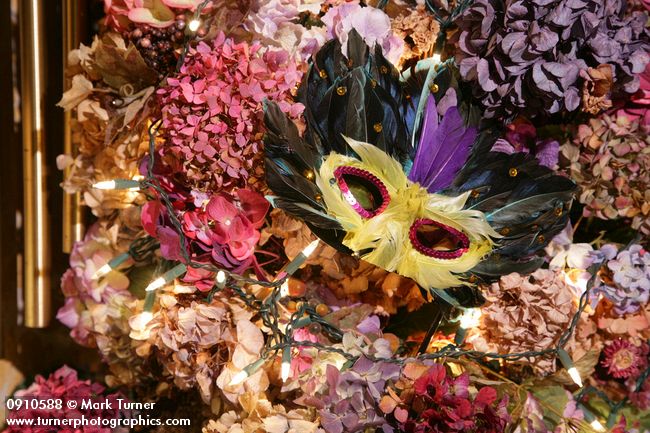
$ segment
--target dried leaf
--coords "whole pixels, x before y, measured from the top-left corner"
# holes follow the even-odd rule
[[[358,324],[371,314],[374,310],[372,306],[363,303],[362,305],[353,307],[344,307],[336,311],[329,314],[325,317],[326,320],[343,330],[350,329],[355,329]]]
[[[248,14],[251,7],[251,0],[216,0],[213,7],[215,11],[211,25],[210,33],[217,33],[222,30],[225,34],[229,34],[237,28],[243,21]]]
[[[160,0],[152,0],[147,5],[147,7],[137,7],[130,10],[128,14],[128,17],[131,21],[139,23],[145,23],[154,27],[163,28],[172,24],[175,16],[174,12],[163,2]]]
[[[259,328],[254,324],[249,321],[243,321],[243,320],[237,323],[237,339],[240,345],[244,347],[249,354],[258,354],[263,346],[264,344],[264,338]]]
[[[388,414],[392,413],[395,409],[397,406],[398,402],[390,396],[386,395],[384,396],[383,396],[379,404],[379,408],[381,409],[383,413]]]
[[[78,74],[73,77],[71,88],[64,93],[61,99],[57,104],[57,106],[61,107],[66,111],[73,109],[89,96],[93,90],[93,83],[82,74]]]
[[[578,371],[581,378],[586,378],[591,376],[598,362],[600,354],[600,350],[591,350],[578,360],[573,362]],[[563,385],[573,385],[574,383],[568,374],[566,369],[562,369],[546,379],[548,381]]]
[[[158,75],[156,71],[148,66],[134,45],[129,43],[128,48],[124,50],[117,46],[114,41],[109,35],[105,35],[99,42],[95,51],[95,59],[97,70],[100,74],[104,82],[114,89],[123,91],[125,85],[131,85],[133,88],[131,93],[136,93],[148,86],[156,84],[158,80]]]
[[[123,126],[128,125],[136,116],[144,106],[147,101],[155,89],[153,86],[151,86],[143,90],[143,95],[132,102],[126,109],[123,122]]]
[[[264,428],[266,432],[271,433],[285,433],[289,429],[289,425],[286,417],[278,415],[274,415],[263,419]]]
[[[423,375],[428,371],[430,367],[419,363],[412,362],[406,364],[403,370],[403,376],[412,380],[415,380]]]
[[[535,387],[530,390],[543,407],[549,410],[544,410],[545,418],[549,418],[553,423],[555,425],[559,423],[562,416],[569,401],[568,399],[567,392],[562,386],[544,386],[542,387]]]

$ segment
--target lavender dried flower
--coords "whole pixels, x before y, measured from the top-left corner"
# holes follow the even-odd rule
[[[459,28],[457,57],[462,77],[466,80],[475,82],[474,95],[485,105],[487,117],[507,118],[519,114],[531,117],[576,110],[581,102],[580,90],[588,70],[607,63],[614,68],[612,94],[634,93],[640,85],[636,74],[641,73],[650,59],[648,53],[649,34],[645,26],[647,15],[642,12],[634,12],[625,17],[625,2],[621,0],[513,0],[500,1],[477,0],[456,20]]]

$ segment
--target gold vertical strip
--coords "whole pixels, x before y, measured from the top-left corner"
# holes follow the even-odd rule
[[[44,327],[48,325],[51,314],[49,225],[48,221],[45,156],[44,100],[46,75],[45,70],[43,45],[45,32],[39,0],[21,0],[19,12],[20,16],[21,62],[21,100],[23,143],[23,171],[24,247],[24,325],[28,327]]]
[[[63,196],[62,243],[63,252],[70,253],[75,242],[82,240],[85,231],[85,227],[81,203],[81,193],[69,194],[64,192]],[[68,89],[71,85],[70,80],[65,73],[68,53],[79,46],[82,38],[80,0],[64,0],[62,9],[63,19],[63,37],[64,89]],[[72,139],[71,124],[71,112],[67,110],[64,114],[64,153],[75,157],[76,149]],[[64,177],[68,178],[71,168],[67,168],[64,172]]]

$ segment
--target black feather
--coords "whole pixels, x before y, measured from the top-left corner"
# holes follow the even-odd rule
[[[308,126],[306,134],[306,138],[321,155],[327,155],[331,152],[355,156],[342,135],[358,140],[374,144],[407,166],[411,151],[409,131],[404,121],[406,113],[415,109],[402,87],[397,70],[382,56],[380,48],[371,53],[362,38],[354,30],[348,35],[348,59],[341,54],[341,45],[336,41],[330,41],[318,52],[298,92],[298,100],[305,105],[305,117]]]
[[[512,259],[502,260],[495,258],[483,261],[474,268],[472,269],[472,273],[478,274],[491,279],[499,278],[500,276],[509,274],[515,272],[522,274],[528,274],[533,272],[544,264],[544,258],[533,257],[526,260],[516,260]]]
[[[270,158],[278,157],[282,157],[292,153],[298,158],[302,169],[313,169],[320,166],[321,155],[317,153],[312,145],[302,139],[296,126],[292,120],[285,114],[275,102],[269,101],[265,101],[264,107],[265,111],[265,123],[266,127],[265,148],[266,153]],[[298,160],[294,162],[298,165]]]
[[[486,145],[474,149],[476,153],[483,153],[480,157],[474,155],[457,176],[452,185],[445,193],[454,195],[469,191],[473,191],[466,204],[466,208],[479,210],[485,213],[486,218],[492,227],[504,237],[498,239],[494,252],[470,272],[493,277],[514,271],[525,273],[533,270],[543,262],[533,256],[565,227],[568,220],[570,207],[577,189],[575,183],[565,177],[557,175],[551,170],[540,165],[534,157],[522,153],[510,154],[495,152],[484,152]]]

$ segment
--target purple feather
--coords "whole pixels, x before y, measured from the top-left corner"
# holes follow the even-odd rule
[[[432,96],[427,103],[425,119],[421,131],[418,148],[408,178],[412,181],[418,183],[431,193],[441,190],[450,185],[457,174],[467,160],[472,146],[477,136],[477,129],[473,127],[465,127],[463,120],[457,107],[450,107],[446,112],[441,123],[437,126],[437,116],[435,122],[430,122],[431,118],[438,115]]]

